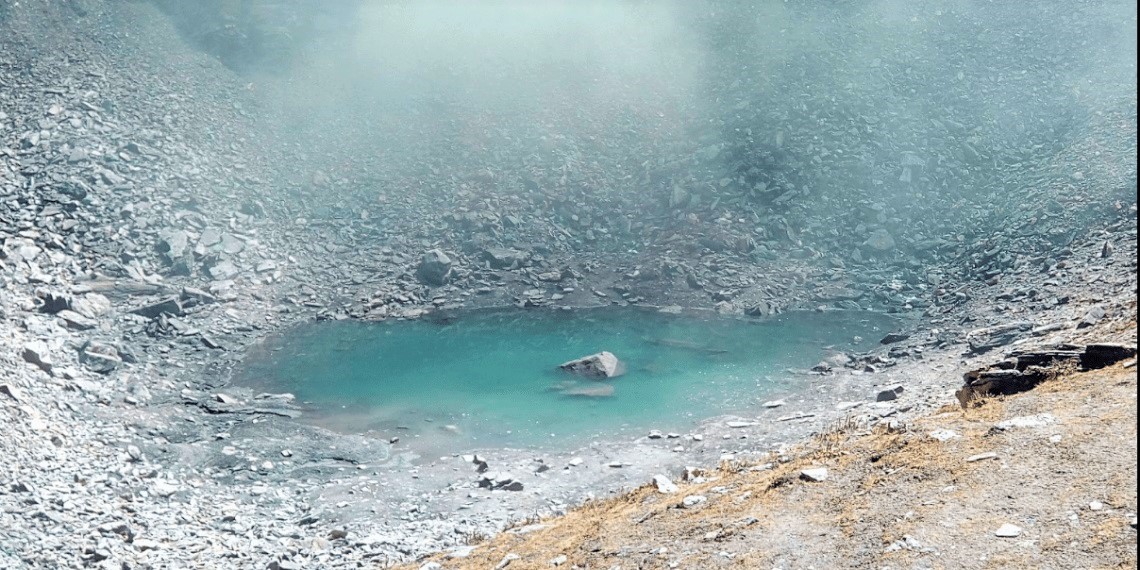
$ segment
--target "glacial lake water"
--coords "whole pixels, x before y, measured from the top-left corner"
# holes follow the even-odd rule
[[[865,312],[793,312],[758,320],[670,314],[635,308],[602,308],[581,310],[472,311],[455,318],[381,322],[331,321],[310,323],[268,340],[250,352],[236,382],[259,391],[292,392],[305,408],[303,419],[345,433],[373,432],[376,437],[398,437],[432,454],[498,447],[568,449],[583,446],[595,438],[614,439],[643,434],[650,429],[683,433],[701,420],[722,414],[754,412],[773,395],[788,396],[805,387],[810,379],[786,370],[808,368],[836,351],[858,351],[870,348],[898,322],[888,315]],[[582,380],[557,368],[562,362],[604,350],[616,354],[625,364],[626,374],[606,381]],[[611,391],[604,397],[572,395],[581,391]]]

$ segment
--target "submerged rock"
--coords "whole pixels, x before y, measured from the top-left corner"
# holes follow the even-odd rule
[[[625,372],[625,366],[615,355],[607,351],[603,351],[598,353],[566,362],[560,365],[561,369],[575,374],[594,379],[601,379],[617,377]]]
[[[558,393],[565,396],[597,398],[614,396],[615,390],[614,386],[609,384],[597,384],[590,386],[569,386],[558,389]]]

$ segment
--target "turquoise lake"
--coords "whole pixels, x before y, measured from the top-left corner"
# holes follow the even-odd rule
[[[261,391],[292,392],[305,407],[304,420],[342,432],[361,433],[419,443],[424,451],[447,453],[491,447],[574,448],[597,438],[611,439],[643,434],[650,429],[683,433],[701,420],[727,413],[749,413],[774,395],[792,395],[810,380],[786,370],[808,368],[834,352],[869,349],[898,322],[888,315],[863,312],[795,312],[758,320],[670,314],[635,308],[602,308],[583,310],[473,311],[451,319],[376,322],[334,321],[310,323],[268,341],[250,353],[236,383]],[[614,353],[626,364],[626,374],[606,381],[579,379],[557,368],[562,362],[604,350]],[[574,396],[575,391],[609,391],[613,394],[603,397]]]

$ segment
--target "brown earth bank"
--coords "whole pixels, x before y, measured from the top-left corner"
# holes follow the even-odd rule
[[[1105,369],[1083,373],[1057,368],[1054,377],[1030,392],[981,400],[964,409],[956,402],[909,422],[867,429],[855,421],[841,421],[788,453],[752,463],[725,462],[715,469],[691,471],[673,487],[651,483],[616,497],[588,503],[562,517],[527,522],[477,544],[466,558],[441,555],[405,568],[615,569],[620,568],[1136,568],[1137,408],[1136,362],[1134,358]]]

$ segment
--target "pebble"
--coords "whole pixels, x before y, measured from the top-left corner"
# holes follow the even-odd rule
[[[654,475],[653,480],[658,492],[665,494],[669,494],[676,493],[679,489],[666,475]]]
[[[812,482],[821,482],[826,481],[829,475],[829,472],[827,468],[820,467],[818,468],[809,468],[800,471],[800,478]]]
[[[687,508],[702,504],[707,501],[707,497],[700,495],[690,495],[683,498],[682,502],[682,506]]]
[[[758,422],[750,421],[726,421],[726,426],[730,428],[742,428],[756,426],[760,424]]]
[[[951,440],[960,438],[960,435],[956,431],[945,429],[941,429],[930,432],[929,436],[933,439],[942,442],[946,442]]]
[[[1018,428],[1038,428],[1053,424],[1057,422],[1057,418],[1051,414],[1047,413],[1042,413],[1029,416],[1020,416],[1008,419],[997,423],[995,427],[1001,430],[1008,430]]]
[[[507,553],[503,558],[495,567],[495,570],[501,570],[509,566],[514,560],[518,560],[520,558],[519,555],[512,553]]]
[[[1022,533],[1022,529],[1015,525],[1009,523],[1005,523],[994,532],[995,536],[1005,538],[1014,538],[1020,536]]]

